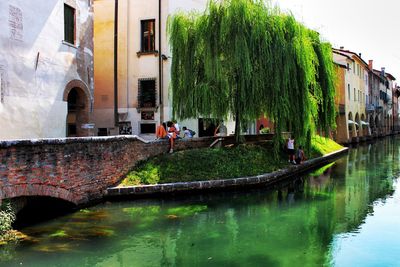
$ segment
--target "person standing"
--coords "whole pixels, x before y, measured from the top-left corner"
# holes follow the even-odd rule
[[[294,156],[295,154],[294,143],[295,141],[293,137],[291,136],[290,136],[287,142],[287,147],[289,159],[288,162],[291,163],[296,164]]]

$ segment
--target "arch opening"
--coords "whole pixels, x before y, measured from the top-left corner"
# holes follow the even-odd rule
[[[73,87],[68,93],[67,98],[68,110],[66,124],[66,137],[73,137],[88,136],[88,129],[85,129],[85,124],[89,123],[89,100],[83,89],[77,87]]]
[[[27,226],[38,223],[58,217],[74,211],[78,207],[73,203],[62,199],[45,196],[29,196],[27,197],[18,197],[10,199],[10,201],[16,211],[16,220],[12,226],[16,229],[20,229]]]

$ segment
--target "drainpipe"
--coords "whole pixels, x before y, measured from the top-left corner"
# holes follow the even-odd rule
[[[115,0],[115,5],[114,26],[114,121],[115,127],[118,127],[119,120],[118,113],[118,62],[118,0]]]
[[[163,84],[162,65],[162,40],[161,42],[162,30],[161,15],[162,7],[161,5],[162,1],[160,0],[158,2],[159,8],[158,25],[159,39],[158,37],[159,42],[158,47],[159,45],[158,61],[159,59],[159,92],[160,118],[160,122],[161,124],[164,120],[163,100]]]

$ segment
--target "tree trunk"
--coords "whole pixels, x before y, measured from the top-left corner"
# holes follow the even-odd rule
[[[237,144],[241,143],[240,133],[241,133],[240,117],[240,113],[238,108],[236,109],[235,120],[235,143]]]
[[[240,107],[239,90],[239,79],[237,78],[238,76],[236,75],[236,87],[235,106],[236,110],[235,119],[235,141],[236,145],[240,143],[241,143],[241,136],[240,138],[241,130],[241,126],[240,124],[241,120],[240,116],[241,116],[240,110],[241,112],[239,105]]]

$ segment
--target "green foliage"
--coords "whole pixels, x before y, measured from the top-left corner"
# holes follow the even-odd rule
[[[321,175],[335,164],[335,162],[331,162],[333,163],[330,163],[314,171],[309,174],[311,176],[317,177]]]
[[[65,231],[66,230],[57,230],[57,231],[49,235],[50,237],[57,238],[63,238],[68,236]]]
[[[4,203],[0,208],[0,241],[8,240],[13,238],[10,235],[12,228],[12,223],[15,221],[16,217],[15,213],[10,203]]]
[[[228,148],[210,149],[208,148],[177,152],[171,155],[161,155],[139,165],[136,170],[132,171],[122,183],[124,185],[163,183],[185,181],[208,180],[230,178],[261,174],[274,171],[281,168],[286,164],[285,155],[281,155],[281,160],[274,159],[271,152],[273,148],[273,144],[266,144],[262,146],[250,145],[240,145],[236,147]],[[152,180],[147,178],[149,172],[157,173],[157,179]],[[135,177],[132,182],[131,177]]]
[[[136,185],[141,184],[151,184],[189,181],[208,180],[223,179],[256,175],[264,173],[272,172],[287,166],[287,156],[282,149],[277,160],[273,153],[273,143],[266,143],[262,145],[248,145],[244,144],[234,147],[212,149],[206,148],[181,151],[172,154],[162,155],[148,160],[139,164],[135,170],[129,173],[125,179],[121,182],[122,186]],[[318,157],[343,148],[343,147],[328,138],[317,136],[313,136],[311,142],[311,155],[306,158]]]
[[[271,132],[269,127],[266,127],[260,130],[260,134],[267,134]]]
[[[312,157],[316,157],[328,154],[329,153],[342,149],[343,147],[332,140],[330,139],[316,135],[312,137],[311,144],[311,155]]]
[[[188,206],[182,206],[168,209],[167,212],[168,215],[174,215],[178,217],[184,217],[193,216],[193,215],[203,211],[206,211],[208,207],[205,205],[192,205]]]
[[[142,165],[144,166],[137,171],[133,171],[128,174],[126,178],[122,181],[121,185],[128,185],[149,184],[156,184],[159,182],[160,178],[159,169],[160,167],[150,163],[144,165]]]
[[[334,87],[334,74],[331,48],[328,43],[321,42],[317,33],[310,30],[295,20],[293,16],[282,13],[279,9],[267,6],[264,1],[250,0],[211,0],[204,14],[189,14],[179,13],[170,18],[168,28],[173,54],[171,76],[173,115],[181,119],[194,118],[201,116],[225,119],[231,116],[236,120],[235,135],[239,141],[240,127],[244,122],[267,116],[275,125],[274,150],[276,157],[283,141],[281,135],[283,131],[290,130],[301,143],[309,144],[312,134],[316,128],[321,128],[328,132],[329,128],[335,126]]]

